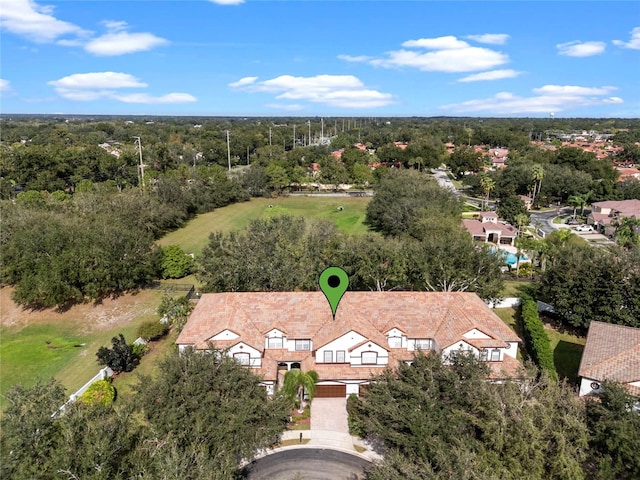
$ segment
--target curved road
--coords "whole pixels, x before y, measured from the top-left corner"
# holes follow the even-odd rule
[[[298,448],[289,449],[263,457],[247,465],[242,472],[243,477],[252,480],[290,480],[294,479],[307,480],[352,480],[361,479],[367,468],[371,467],[371,463],[360,457],[335,450],[315,448]]]

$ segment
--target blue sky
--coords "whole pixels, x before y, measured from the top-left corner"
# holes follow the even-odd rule
[[[2,113],[34,113],[283,116],[547,116],[553,112],[556,117],[639,117],[640,108],[640,7],[638,2],[573,2],[301,1],[221,0],[213,1],[53,1],[0,0],[0,106]]]

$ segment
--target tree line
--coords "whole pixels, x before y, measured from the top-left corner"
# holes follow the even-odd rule
[[[402,362],[374,377],[361,399],[350,399],[349,422],[353,430],[369,439],[385,457],[365,474],[368,480],[525,478],[536,479],[636,479],[640,473],[640,415],[630,408],[635,400],[619,385],[607,382],[599,399],[578,399],[566,383],[557,383],[531,369],[523,369],[516,378],[497,383],[488,381],[488,366],[469,354],[445,361],[437,354],[418,353],[409,364]],[[209,353],[174,352],[162,361],[156,377],[141,377],[130,400],[105,405],[101,402],[78,402],[55,414],[66,398],[62,387],[54,381],[38,383],[32,388],[15,387],[6,394],[10,405],[3,414],[3,427],[0,433],[1,473],[3,478],[82,479],[138,478],[143,479],[199,479],[224,480],[241,478],[241,461],[250,460],[257,451],[276,444],[293,408],[292,397],[282,390],[269,399],[259,377],[227,356],[215,350]]]
[[[411,170],[390,171],[380,182],[375,196],[368,205],[366,221],[374,231],[356,236],[343,235],[330,222],[308,222],[301,218],[283,216],[253,221],[243,232],[213,233],[200,258],[200,278],[204,284],[204,291],[278,291],[317,290],[317,277],[327,266],[340,265],[350,275],[350,289],[357,290],[473,291],[485,299],[497,298],[501,292],[500,259],[485,247],[474,245],[470,236],[460,225],[460,203],[452,194],[442,189],[426,174]]]

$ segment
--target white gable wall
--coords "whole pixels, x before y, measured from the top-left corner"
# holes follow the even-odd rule
[[[351,366],[368,365],[372,364],[362,364],[362,354],[365,352],[375,352],[377,355],[377,362],[375,365],[388,365],[388,353],[386,349],[378,345],[373,342],[367,342],[352,350],[354,351],[349,352]]]
[[[476,328],[473,329],[463,334],[463,337],[469,339],[488,339],[492,338]]]
[[[258,368],[261,366],[262,356],[261,352],[245,343],[241,342],[231,347],[228,351],[228,355],[232,357],[236,353],[249,353],[249,366],[256,368]]]
[[[232,331],[227,329],[226,329],[213,336],[208,340],[210,341],[225,340],[233,340],[239,338],[239,335]]]
[[[365,340],[365,337],[354,331],[351,331],[323,346],[318,349],[315,356],[316,363],[324,363],[324,351],[332,351],[333,355],[332,356],[335,363],[336,360],[336,351],[345,351],[345,361],[349,363],[349,356],[350,354],[349,349]]]

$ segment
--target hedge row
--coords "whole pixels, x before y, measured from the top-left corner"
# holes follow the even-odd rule
[[[546,333],[542,322],[539,316],[536,302],[533,299],[525,297],[521,301],[525,340],[528,351],[536,363],[542,370],[547,372],[550,377],[557,380],[557,373],[555,367],[549,338]]]

